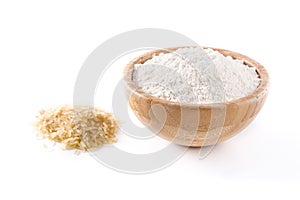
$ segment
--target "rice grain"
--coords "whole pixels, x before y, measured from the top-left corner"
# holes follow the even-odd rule
[[[39,132],[39,136],[46,138],[52,141],[61,143],[63,149],[77,149],[83,151],[92,150],[100,147],[105,144],[109,144],[113,143],[117,141],[115,134],[118,129],[116,120],[113,115],[98,108],[91,107],[87,106],[76,106],[65,105],[57,107],[46,110],[41,110],[37,118],[36,126]]]

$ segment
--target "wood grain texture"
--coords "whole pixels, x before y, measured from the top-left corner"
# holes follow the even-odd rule
[[[142,91],[138,90],[132,80],[132,75],[134,64],[143,63],[154,55],[161,53],[168,53],[182,47],[161,49],[146,53],[136,58],[127,65],[124,70],[124,79],[127,84],[127,90],[130,106],[137,117],[143,124],[163,138],[180,145],[197,147],[211,145],[221,142],[233,136],[243,130],[248,124],[252,122],[262,107],[267,97],[269,82],[269,75],[263,66],[254,60],[244,55],[227,50],[215,48],[211,48],[218,51],[225,56],[231,56],[235,59],[239,59],[244,60],[244,63],[251,67],[255,67],[260,78],[261,82],[257,89],[249,95],[239,99],[223,103],[216,103],[193,105],[179,103],[161,99],[147,94]]]

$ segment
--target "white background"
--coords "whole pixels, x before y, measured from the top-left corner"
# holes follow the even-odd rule
[[[112,198],[141,199],[231,199],[276,198],[299,199],[300,167],[300,133],[298,128],[299,120],[299,58],[300,32],[298,28],[300,15],[296,1],[287,0],[283,1],[217,1],[213,0],[207,1],[116,1],[112,0],[104,2],[98,1],[11,1],[0,1],[0,46],[1,132],[0,199],[108,199]],[[181,159],[171,166],[161,171],[145,175],[130,175],[116,172],[101,165],[88,154],[74,155],[72,151],[48,150],[43,148],[43,142],[36,139],[32,124],[39,109],[72,102],[73,91],[76,77],[84,60],[97,46],[114,35],[134,29],[148,27],[170,29],[181,33],[193,39],[201,45],[228,49],[248,55],[264,65],[270,73],[271,81],[270,94],[264,107],[254,122],[245,130],[235,137],[217,146],[205,160],[198,160],[198,149],[190,149]],[[104,98],[103,103],[96,104],[108,110],[112,109]],[[120,144],[126,147],[124,136],[119,132]],[[104,92],[102,96],[110,96]],[[121,71],[123,66],[119,65]]]

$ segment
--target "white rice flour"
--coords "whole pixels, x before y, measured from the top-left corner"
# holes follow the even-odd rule
[[[135,64],[132,78],[138,88],[143,91],[153,96],[172,101],[192,104],[209,103],[224,102],[229,101],[243,97],[254,91],[261,82],[255,68],[245,65],[242,60],[237,60],[230,57],[225,57],[220,53],[211,49],[204,49],[201,47],[188,47],[186,48],[180,48],[171,53],[162,53],[153,57],[142,64]]]

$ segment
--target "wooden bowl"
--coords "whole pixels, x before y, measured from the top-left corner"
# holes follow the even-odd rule
[[[180,145],[197,147],[204,146],[213,145],[231,137],[243,130],[257,115],[264,104],[268,93],[269,77],[267,72],[262,65],[247,56],[224,49],[212,48],[224,55],[243,60],[246,65],[256,68],[261,81],[257,89],[249,95],[239,99],[222,103],[201,104],[197,105],[193,104],[183,104],[162,99],[149,95],[138,89],[132,79],[132,73],[134,68],[134,64],[143,63],[154,55],[161,53],[168,53],[182,47],[176,47],[178,48],[161,49],[146,53],[136,58],[127,65],[124,70],[124,79],[127,84],[127,90],[130,106],[137,117],[142,123],[163,138]]]

